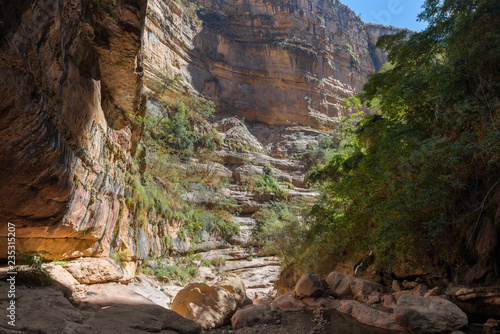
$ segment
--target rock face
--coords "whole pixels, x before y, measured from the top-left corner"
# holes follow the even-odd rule
[[[466,315],[459,307],[447,300],[436,297],[430,297],[426,298],[418,296],[408,295],[403,295],[398,299],[397,306],[394,310],[396,322],[404,328],[412,332],[423,333],[435,333],[450,332],[458,329],[468,324],[468,319]]]
[[[182,73],[195,89],[213,99],[228,114],[237,114],[250,121],[257,121],[272,125],[290,126],[296,123],[315,127],[323,125],[346,113],[340,102],[342,98],[350,96],[361,89],[368,76],[378,70],[385,61],[385,54],[373,46],[380,34],[395,33],[391,28],[366,25],[347,7],[337,1],[275,0],[255,0],[235,1],[211,0],[194,2],[190,10],[186,11],[178,4],[170,0],[154,0],[149,3],[144,39],[145,71],[149,75],[165,71],[169,73]]]
[[[161,72],[182,74],[188,85],[216,102],[221,115],[238,115],[246,119],[249,130],[233,119],[231,127],[221,122],[226,138],[236,144],[251,149],[250,153],[220,153],[224,163],[238,167],[250,158],[259,161],[258,166],[271,165],[281,170],[276,177],[304,188],[303,164],[291,159],[278,159],[303,150],[321,134],[319,130],[331,127],[336,118],[346,113],[341,106],[340,100],[355,93],[384,60],[384,53],[372,47],[377,35],[392,33],[391,29],[366,26],[345,6],[335,1],[277,0],[197,1],[187,10],[174,0],[115,0],[116,8],[108,6],[106,1],[88,0],[28,0],[6,4],[0,11],[2,28],[0,32],[0,167],[0,221],[16,223],[16,247],[20,250],[44,250],[49,252],[47,258],[70,259],[82,257],[108,257],[120,250],[128,250],[139,258],[165,255],[168,249],[165,237],[173,235],[180,229],[180,222],[160,220],[153,211],[142,225],[126,199],[130,191],[126,177],[142,131],[140,119],[145,113],[146,99],[143,93],[143,80]],[[259,199],[242,199],[248,213],[258,209]],[[6,248],[7,225],[0,227],[0,249]]]
[[[125,173],[130,163],[130,153],[135,150],[141,127],[130,120],[143,113],[141,35],[146,8],[146,0],[118,1],[113,16],[107,14],[98,1],[88,0],[59,1],[51,0],[31,0],[6,4],[0,13],[2,24],[0,35],[0,109],[2,116],[0,120],[0,179],[0,221],[16,223],[17,249],[43,249],[51,253],[48,257],[66,258],[82,256],[109,255],[120,234],[127,235],[128,213],[123,202]],[[6,224],[2,224],[0,235],[6,236]],[[5,246],[6,238],[0,238],[1,246]]]
[[[232,294],[222,287],[214,286],[209,286],[203,283],[191,283],[179,292],[174,299],[171,309],[186,318],[194,321],[201,325],[203,329],[215,328],[228,323],[237,308],[237,304]]]

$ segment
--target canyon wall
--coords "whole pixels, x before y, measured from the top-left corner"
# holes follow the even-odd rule
[[[385,61],[386,54],[374,46],[378,37],[383,34],[390,34],[400,30],[387,27],[364,24],[349,8],[335,0],[208,0],[175,2],[170,0],[150,0],[144,34],[144,55],[146,76],[180,73],[199,92],[216,101],[220,113],[241,116],[248,122],[253,121],[275,126],[309,126],[314,128],[329,127],[346,112],[341,104],[342,99],[359,92],[370,74],[375,73]]]
[[[150,215],[145,222],[139,222],[126,198],[130,192],[126,174],[131,168],[132,158],[141,135],[142,125],[136,118],[145,114],[146,99],[143,90],[143,80],[164,73],[171,75],[181,73],[189,86],[217,102],[220,117],[236,114],[244,118],[270,155],[281,156],[302,150],[322,132],[316,130],[332,127],[337,118],[345,114],[340,101],[360,90],[368,75],[375,72],[385,60],[385,54],[372,46],[379,35],[396,31],[390,28],[366,25],[347,7],[335,1],[277,0],[200,0],[193,4],[184,0],[184,6],[170,0],[119,0],[111,1],[78,0],[33,0],[16,3],[12,1],[0,8],[0,220],[0,258],[6,257],[7,221],[16,225],[16,247],[21,250],[46,250],[49,258],[74,258],[84,256],[108,256],[121,249],[128,249],[141,258],[166,254],[170,237],[179,229],[179,224]]]
[[[131,154],[135,149],[142,129],[130,120],[145,113],[145,99],[142,93],[142,67],[141,40],[147,0],[118,0],[114,2],[83,0],[32,0],[23,2],[10,1],[1,7],[0,54],[0,191],[1,250],[6,250],[7,222],[16,225],[16,245],[19,250],[42,249],[51,253],[50,257],[64,258],[102,254],[108,256],[119,218],[124,215],[123,194],[126,186],[124,176],[131,162]],[[6,257],[6,251],[2,251],[1,257]]]

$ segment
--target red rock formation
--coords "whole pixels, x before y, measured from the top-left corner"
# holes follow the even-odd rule
[[[20,2],[10,2],[2,7],[0,37],[0,167],[0,220],[2,224],[1,235],[6,236],[6,222],[16,223],[17,249],[45,249],[57,257],[72,257],[107,252],[114,227],[120,213],[120,202],[125,186],[124,175],[130,162],[130,152],[135,150],[141,128],[130,121],[131,117],[144,114],[142,88],[141,35],[146,6],[146,0],[115,1],[117,8],[109,15],[107,3],[88,0],[57,1],[53,0],[32,0]],[[4,250],[6,240],[0,238]]]
[[[149,75],[165,71],[169,73],[182,73],[195,89],[218,102],[222,110],[229,114],[237,114],[249,121],[258,121],[271,125],[289,125],[296,124],[316,127],[330,124],[345,113],[340,101],[360,90],[370,74],[374,73],[385,61],[385,53],[374,48],[378,36],[398,31],[392,28],[364,24],[351,10],[337,1],[275,0],[245,0],[235,1],[213,0],[195,1],[197,10],[184,11],[178,4],[170,0],[152,0],[149,4],[144,36],[145,52],[145,71]]]

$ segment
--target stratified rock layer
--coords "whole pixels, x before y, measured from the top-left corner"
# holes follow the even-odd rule
[[[395,29],[378,26],[366,25],[347,7],[335,0],[310,1],[302,0],[241,0],[237,1],[217,0],[195,1],[197,11],[186,12],[172,0],[154,0],[149,3],[144,40],[145,69],[148,76],[162,72],[183,74],[196,90],[215,100],[226,113],[240,115],[248,121],[257,121],[272,125],[291,125],[296,124],[320,127],[331,123],[335,118],[345,115],[346,110],[341,106],[341,99],[352,95],[361,89],[368,76],[378,70],[385,61],[385,54],[374,46],[379,35],[395,33]]]
[[[88,0],[57,1],[53,0],[33,0],[20,2],[10,2],[2,7],[2,28],[0,32],[0,170],[0,221],[16,224],[16,245],[18,249],[42,249],[51,253],[47,257],[68,257],[108,255],[120,232],[119,220],[128,218],[123,200],[126,172],[130,163],[130,154],[136,147],[140,129],[131,119],[144,114],[142,89],[141,34],[146,7],[146,0],[116,1],[117,7],[112,16],[106,12],[101,2]],[[6,224],[2,224],[0,235],[7,236]],[[5,247],[6,239],[0,238],[1,245]],[[123,234],[127,234],[127,227],[123,226]]]

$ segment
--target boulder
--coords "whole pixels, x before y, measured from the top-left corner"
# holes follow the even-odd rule
[[[325,292],[328,286],[328,285],[324,279],[317,275],[306,272],[301,277],[297,283],[294,290],[296,297],[300,299],[309,297],[314,298],[321,297]]]
[[[397,292],[405,290],[404,286],[397,280],[393,280],[392,283],[392,290],[395,292]]]
[[[396,322],[392,314],[381,311],[376,309],[371,306],[351,300],[340,300],[340,306],[337,310],[342,313],[346,314],[355,318],[360,323],[381,328],[397,331],[403,331],[404,329],[398,324]]]
[[[228,323],[237,308],[237,303],[233,295],[225,289],[219,286],[209,286],[204,283],[191,283],[177,293],[173,301],[171,309],[186,318],[194,321],[201,325],[202,329],[208,329],[218,327]]]
[[[106,258],[79,258],[79,259],[67,262],[63,268],[70,273],[79,283],[88,284],[102,283],[112,281],[121,281],[124,277],[124,272],[116,264],[112,259]]]
[[[371,304],[380,303],[382,300],[382,295],[378,291],[374,291],[373,293],[368,296],[368,303]]]
[[[246,291],[244,283],[240,277],[235,274],[230,273],[222,276],[219,280],[216,285],[220,286],[232,294],[237,304],[238,309],[242,307],[246,304],[244,303],[248,304],[248,298],[246,294]]]
[[[278,307],[284,312],[298,311],[303,309],[307,306],[302,301],[298,300],[294,297],[294,292],[289,292],[277,298],[272,304],[276,305]]]
[[[397,323],[407,330],[418,333],[435,333],[450,332],[459,329],[468,324],[468,319],[465,313],[459,307],[447,300],[436,297],[431,297],[425,298],[420,296],[406,295],[402,295],[398,300],[396,308],[394,310],[395,319]]]
[[[445,291],[445,289],[440,287],[435,287],[425,293],[424,297],[437,296],[442,295]]]
[[[410,290],[415,288],[421,284],[415,281],[410,281],[404,280],[402,284],[403,285],[405,289]]]
[[[485,334],[496,334],[500,333],[500,320],[491,319],[487,319],[489,320],[483,325],[483,327]]]
[[[275,305],[263,304],[258,305],[250,305],[238,310],[231,318],[231,322],[233,330],[236,330],[240,328],[252,326],[259,324],[263,324],[271,322],[279,318],[280,316],[280,312],[279,308]]]
[[[338,298],[349,296],[359,297],[363,297],[363,295],[369,296],[374,292],[384,293],[386,289],[383,285],[358,278],[345,275],[338,272],[333,272],[328,275],[326,280],[330,288],[332,295]]]
[[[393,295],[384,295],[382,298],[383,302],[383,306],[387,308],[391,308],[391,309],[395,308],[397,304],[397,300],[396,299]]]

